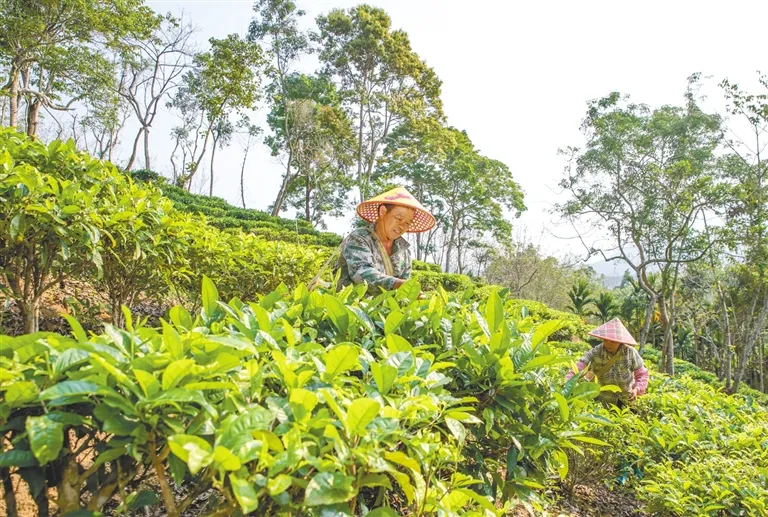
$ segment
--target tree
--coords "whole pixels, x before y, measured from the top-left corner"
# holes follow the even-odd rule
[[[595,301],[593,297],[593,292],[588,280],[584,278],[582,278],[572,285],[567,294],[571,302],[567,309],[585,320],[590,315],[594,312],[588,308],[590,305],[594,305]]]
[[[465,132],[451,128],[446,129],[454,141],[447,153],[440,178],[434,187],[435,194],[441,197],[445,203],[448,226],[445,230],[449,234],[445,254],[445,271],[449,273],[454,250],[459,260],[458,266],[461,272],[462,266],[460,259],[466,242],[465,235],[473,231],[488,232],[497,240],[503,241],[509,239],[512,227],[504,215],[503,208],[514,211],[517,216],[526,208],[523,202],[523,194],[506,165],[499,161],[482,156],[476,150]]]
[[[323,216],[328,215],[341,216],[346,208],[348,193],[352,186],[352,179],[348,172],[353,160],[354,139],[350,122],[345,112],[341,109],[336,87],[327,78],[297,74],[292,74],[285,78],[285,91],[286,101],[274,104],[267,120],[273,134],[265,139],[275,156],[291,142],[291,174],[284,177],[284,191],[281,195],[284,201],[301,212],[303,217],[314,224],[323,226]],[[290,136],[285,132],[285,128],[290,128]]]
[[[176,93],[170,106],[179,110],[182,117],[182,125],[174,129],[172,134],[176,140],[173,157],[179,147],[183,148],[183,168],[179,172],[178,182],[188,191],[207,151],[210,139],[217,127],[227,119],[233,111],[245,111],[253,108],[261,95],[261,75],[259,70],[264,64],[263,54],[258,44],[244,40],[234,33],[223,39],[210,38],[210,51],[195,55],[193,69],[184,75],[183,83]],[[211,186],[215,178],[211,177]]]
[[[261,128],[251,123],[248,117],[245,116],[237,123],[238,133],[245,136],[245,140],[240,142],[243,149],[243,161],[241,167],[240,182],[241,200],[244,209],[246,209],[244,179],[247,160],[249,152],[256,137],[261,134],[262,130]]]
[[[440,98],[441,82],[431,68],[412,50],[407,34],[401,30],[391,30],[391,20],[384,10],[366,5],[362,5],[346,10],[336,9],[317,19],[319,34],[315,37],[321,46],[320,57],[325,75],[338,79],[342,98],[353,122],[357,138],[356,179],[362,200],[369,198],[372,176],[379,156],[391,131],[402,122],[427,117],[442,119],[442,104]]]
[[[249,28],[248,40],[265,42],[271,65],[265,70],[271,82],[267,88],[273,113],[279,112],[288,113],[288,103],[291,98],[288,81],[292,64],[303,55],[311,52],[309,35],[299,29],[298,24],[300,18],[305,15],[305,11],[298,9],[294,1],[288,0],[258,0],[254,7],[256,15]],[[282,183],[272,208],[272,216],[278,216],[283,207],[289,187],[296,176],[291,172],[294,161],[294,131],[291,118],[283,116],[280,121],[282,137],[268,141],[274,155],[285,154],[285,170]]]
[[[617,92],[591,103],[581,128],[588,142],[584,152],[572,147],[565,152],[570,158],[561,186],[571,195],[569,200],[557,206],[557,211],[577,229],[589,255],[599,254],[607,261],[622,260],[634,271],[640,285],[658,305],[664,336],[662,352],[662,370],[674,374],[674,330],[676,322],[676,303],[674,295],[683,265],[703,259],[714,244],[707,242],[701,228],[705,212],[719,209],[724,192],[722,186],[713,174],[716,159],[714,153],[721,139],[721,121],[720,116],[704,113],[697,105],[693,88],[697,78],[693,77],[686,93],[686,103],[683,107],[666,106],[653,110],[644,105],[631,104]],[[653,269],[659,270],[660,282],[657,288],[649,281],[648,275]],[[600,239],[587,243],[594,231],[601,235]]]
[[[126,50],[125,40],[129,38],[146,39],[159,22],[159,17],[141,0],[117,0],[110,2],[63,1],[43,2],[28,0],[2,0],[0,7],[4,19],[0,29],[0,54],[8,64],[8,79],[1,92],[9,97],[9,126],[16,127],[19,120],[20,100],[25,99],[27,104],[26,131],[29,135],[37,134],[40,108],[63,111],[69,110],[75,102],[86,96],[92,96],[109,84],[115,73],[115,60],[110,59],[110,54],[119,54]]]
[[[599,317],[602,323],[605,323],[615,317],[619,311],[613,294],[608,291],[602,291],[599,295],[593,302],[595,309],[594,314]]]
[[[224,149],[230,145],[235,129],[235,127],[230,120],[226,118],[222,118],[217,121],[215,125],[211,128],[212,144],[212,149],[210,163],[210,173],[209,196],[213,196],[215,156],[217,148]]]
[[[523,235],[519,235],[507,246],[497,247],[484,273],[485,277],[489,284],[501,285],[510,289],[511,296],[518,299],[527,299],[541,302],[553,308],[565,310],[570,300],[566,294],[568,289],[583,272],[568,260],[561,261],[554,257],[546,256],[540,248]]]
[[[446,272],[451,272],[452,260],[456,259],[459,272],[464,270],[463,258],[466,250],[483,234],[490,234],[498,241],[504,242],[510,238],[511,226],[504,213],[504,207],[518,215],[524,210],[523,194],[506,165],[501,162],[483,156],[477,151],[466,133],[455,128],[442,127],[435,118],[426,118],[404,124],[391,134],[377,173],[377,180],[384,183],[401,182],[413,187],[414,193],[428,207],[433,209],[440,224],[440,231],[446,233],[443,246],[436,246],[443,251],[439,263],[443,264]],[[437,237],[437,233],[428,234],[427,247]],[[423,242],[418,241],[420,249]]]
[[[151,171],[149,144],[149,134],[163,99],[177,87],[184,72],[188,67],[192,56],[190,39],[195,31],[194,27],[183,19],[179,20],[167,15],[151,37],[138,39],[131,41],[131,51],[125,60],[118,85],[117,93],[127,102],[138,121],[140,126],[133,143],[132,152],[125,169],[132,170],[137,156],[139,142],[143,134],[144,140],[144,168]]]
[[[735,320],[741,320],[739,327],[744,330],[737,335],[740,342],[739,365],[733,380],[732,391],[737,391],[745,375],[748,363],[765,328],[768,317],[768,279],[766,275],[768,260],[768,166],[763,154],[765,143],[763,135],[768,125],[768,97],[767,93],[753,94],[744,91],[737,85],[726,80],[721,83],[729,103],[729,112],[747,123],[750,130],[748,137],[735,137],[724,141],[732,153],[721,160],[721,170],[730,179],[732,187],[727,198],[727,227],[730,232],[730,250],[739,255],[741,264],[737,266],[743,283],[733,299],[736,305],[742,306],[745,310],[732,312]],[[759,80],[763,88],[768,88],[768,77],[762,75]]]

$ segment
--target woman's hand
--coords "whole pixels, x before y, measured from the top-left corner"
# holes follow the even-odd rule
[[[594,380],[595,376],[594,372],[590,371],[586,371],[582,377],[588,381],[590,381]]]
[[[628,395],[629,401],[635,401],[637,398],[637,390],[635,387],[628,392]]]

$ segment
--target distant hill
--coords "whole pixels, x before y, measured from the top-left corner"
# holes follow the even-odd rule
[[[585,264],[594,269],[598,277],[602,277],[603,284],[608,289],[612,289],[619,286],[623,279],[625,272],[630,271],[629,267],[624,262],[618,261],[607,262],[601,259],[588,262]]]

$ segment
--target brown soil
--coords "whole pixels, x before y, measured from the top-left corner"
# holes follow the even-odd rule
[[[597,483],[590,485],[576,485],[571,502],[564,499],[550,509],[553,515],[562,515],[572,517],[647,517],[644,503],[636,499],[632,491],[622,488],[610,488],[601,483]]]

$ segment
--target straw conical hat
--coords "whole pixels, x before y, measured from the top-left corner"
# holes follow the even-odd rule
[[[379,207],[386,204],[393,205],[397,205],[411,208],[415,210],[414,219],[408,231],[410,233],[418,233],[430,230],[436,223],[434,216],[427,211],[420,202],[413,197],[404,187],[397,187],[391,190],[366,201],[357,206],[357,214],[363,219],[373,224],[379,218]]]
[[[615,318],[592,331],[588,335],[598,338],[620,343],[631,345],[637,345],[636,341],[618,318]]]

